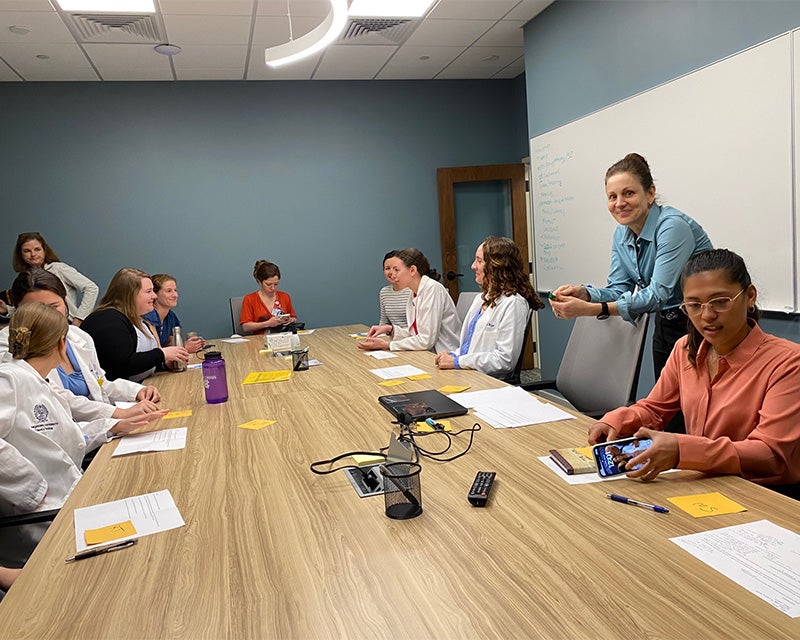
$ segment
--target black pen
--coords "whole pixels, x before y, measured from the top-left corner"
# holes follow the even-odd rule
[[[77,553],[73,556],[65,559],[66,564],[72,562],[97,556],[103,554],[130,547],[136,543],[137,539],[132,539],[102,547],[94,548]]]

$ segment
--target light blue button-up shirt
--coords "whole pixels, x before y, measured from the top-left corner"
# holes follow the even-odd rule
[[[621,317],[627,321],[635,322],[641,314],[678,307],[682,300],[680,281],[681,273],[689,257],[699,252],[713,249],[713,245],[700,225],[687,215],[669,206],[660,206],[654,203],[650,209],[644,226],[638,238],[627,226],[619,225],[614,231],[610,270],[607,286],[603,288],[587,286],[591,302],[615,302]]]

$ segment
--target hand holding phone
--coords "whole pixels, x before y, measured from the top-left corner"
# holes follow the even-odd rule
[[[600,477],[608,477],[639,469],[643,465],[638,465],[629,468],[627,463],[653,444],[653,439],[631,437],[595,445],[592,449],[593,457]]]

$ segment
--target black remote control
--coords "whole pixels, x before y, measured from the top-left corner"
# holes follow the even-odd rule
[[[485,506],[497,472],[479,471],[476,476],[468,495],[468,500],[473,506],[480,507]]]

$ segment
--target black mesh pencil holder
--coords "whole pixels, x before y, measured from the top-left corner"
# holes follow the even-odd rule
[[[423,511],[422,507],[420,477],[421,467],[418,463],[401,462],[382,464],[380,469],[383,480],[386,516],[393,519],[409,519],[420,515]]]

